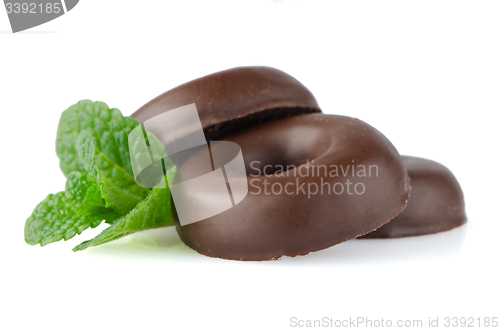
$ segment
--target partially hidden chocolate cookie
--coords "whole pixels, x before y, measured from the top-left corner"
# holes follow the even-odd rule
[[[450,170],[441,164],[427,159],[408,156],[401,156],[411,179],[411,195],[407,206],[401,213],[388,223],[375,231],[358,238],[395,238],[430,234],[449,230],[461,226],[467,222],[463,192],[457,180]]]
[[[207,140],[214,140],[244,128],[275,119],[306,113],[317,113],[321,112],[316,100],[310,91],[296,79],[282,71],[271,67],[237,67],[208,75],[183,84],[164,93],[149,102],[131,115],[141,123],[166,111],[190,104],[195,103]],[[187,131],[186,135],[191,132]]]

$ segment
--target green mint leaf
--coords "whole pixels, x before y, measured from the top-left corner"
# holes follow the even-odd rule
[[[86,130],[95,136],[95,140],[96,148],[104,154],[113,163],[132,175],[128,144],[128,134],[140,124],[132,118],[123,116],[121,112],[117,108],[111,109],[104,103],[100,102],[93,102],[89,100],[83,100],[70,107],[62,113],[59,123],[56,142],[56,152],[60,160],[60,167],[66,177],[73,171],[87,172],[82,160],[78,157],[78,153],[76,147],[76,142],[81,131]]]
[[[97,147],[97,139],[88,130],[82,130],[79,135],[76,142],[77,152],[85,167],[85,170],[94,178],[98,185],[101,192],[101,196],[106,202],[106,207],[112,207],[124,215],[130,211],[150,193],[149,189],[137,185],[133,175],[127,171],[119,164],[115,163],[113,159],[109,157],[109,153],[105,153]]]
[[[123,237],[136,232],[144,230],[170,226],[174,225],[173,209],[170,189],[164,176],[165,182],[158,185],[150,192],[146,199],[139,203],[136,208],[127,215],[117,220],[109,227],[102,231],[99,235],[92,239],[84,242],[74,248],[73,251],[78,251],[83,250],[89,247],[100,245]],[[168,176],[174,175],[176,170],[175,167],[169,170]]]
[[[64,239],[68,240],[90,227],[93,228],[97,226],[104,220],[111,223],[121,216],[112,209],[105,207],[105,203],[100,196],[100,192],[96,183],[92,177],[86,173],[72,172],[68,177],[66,185],[66,191],[55,194],[49,194],[46,199],[37,205],[32,214],[27,220],[25,226],[25,240],[28,244],[33,245],[40,244],[41,246]]]

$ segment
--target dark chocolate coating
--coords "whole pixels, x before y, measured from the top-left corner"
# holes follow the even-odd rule
[[[195,103],[197,107],[200,118],[207,140],[214,140],[243,128],[262,123],[267,121],[299,114],[321,112],[316,100],[309,90],[296,79],[280,70],[268,67],[237,67],[208,75],[181,85],[168,91],[152,100],[135,112],[132,117],[141,123],[166,111],[190,104]]]
[[[401,156],[411,181],[411,195],[407,207],[397,216],[387,224],[376,230],[359,238],[395,238],[430,234],[450,230],[467,223],[463,193],[457,180],[450,170],[441,164],[427,159],[408,156]]]
[[[238,260],[269,260],[287,256],[305,255],[311,252],[320,250],[370,232],[391,220],[405,208],[410,190],[408,176],[398,152],[386,137],[374,128],[357,119],[342,116],[318,114],[304,114],[270,122],[238,132],[223,139],[234,142],[241,147],[249,182],[249,193],[242,201],[232,208],[210,218],[183,226],[177,221],[177,231],[186,245],[207,256]],[[378,166],[378,176],[364,177],[353,176],[350,171],[344,176],[319,175],[301,176],[308,168],[323,169],[321,165],[327,166],[336,165],[345,169],[350,165]],[[297,189],[303,183],[306,191],[309,184],[321,186],[326,181],[332,186],[336,183],[347,184],[347,180],[365,185],[365,192],[359,195],[346,193],[337,195],[329,192],[310,196]],[[191,173],[198,173],[204,153],[196,153],[179,168],[179,181],[189,178]],[[276,193],[280,184],[283,189],[287,183],[299,183],[287,189],[294,194],[265,194],[264,179],[268,182],[268,193],[275,183]],[[265,165],[273,165],[272,171],[278,170],[279,166],[296,165],[294,169],[266,176],[260,172]],[[260,161],[261,169],[256,165],[253,161]]]

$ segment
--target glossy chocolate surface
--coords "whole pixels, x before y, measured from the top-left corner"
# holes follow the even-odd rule
[[[342,116],[318,114],[304,114],[270,122],[234,133],[222,139],[237,143],[241,148],[247,172],[249,184],[249,192],[245,199],[231,209],[201,221],[183,226],[177,222],[177,230],[184,243],[204,255],[237,260],[268,260],[288,256],[304,255],[314,251],[320,250],[370,232],[386,223],[400,213],[406,205],[410,190],[408,177],[400,156],[394,147],[384,135],[369,125],[357,119]],[[179,169],[179,182],[190,177],[190,173],[198,173],[201,160],[205,155],[201,153],[192,155]],[[311,194],[315,187],[324,187],[323,193]],[[339,174],[332,170],[332,164],[346,171]],[[360,194],[362,185],[358,185],[355,193],[355,183],[363,183],[365,190]],[[281,166],[286,168],[290,165],[296,166],[283,172]],[[371,165],[373,172],[369,177],[367,171]],[[351,181],[350,195],[347,190]],[[351,166],[357,167],[353,174]],[[332,189],[336,183],[336,194]],[[327,183],[330,187],[327,193]]]
[[[467,223],[463,193],[459,184],[451,171],[441,164],[427,159],[407,156],[401,156],[411,179],[411,195],[407,207],[398,216],[382,227],[360,238],[395,238],[430,234],[449,230]]]
[[[197,107],[200,118],[207,140],[214,140],[243,128],[262,123],[267,121],[305,113],[316,113],[321,111],[314,97],[308,89],[293,77],[277,69],[268,67],[238,67],[208,75],[181,85],[168,91],[152,100],[135,112],[132,117],[141,123],[166,111],[190,104],[195,103]]]

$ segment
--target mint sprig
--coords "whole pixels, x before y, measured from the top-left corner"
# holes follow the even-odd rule
[[[82,160],[86,170],[96,181],[100,189],[102,198],[106,201],[106,206],[116,208],[120,213],[125,214],[130,211],[147,196],[150,190],[136,184],[134,177],[118,164],[112,161],[110,157],[97,148],[96,138],[87,130],[82,130],[76,142],[76,148],[81,161]]]
[[[132,175],[132,170],[128,148],[127,139],[130,132],[140,124],[132,117],[124,117],[120,111],[116,108],[110,109],[104,102],[93,102],[89,100],[82,100],[65,110],[62,114],[59,122],[56,141],[56,152],[60,160],[60,167],[66,177],[73,171],[87,172],[83,162],[78,155],[76,143],[80,133],[85,130],[91,133],[96,139],[96,148],[101,151],[115,164]]]
[[[49,194],[35,209],[32,214],[27,220],[25,226],[25,239],[28,244],[34,245],[39,244],[43,246],[50,243],[62,240],[69,240],[77,234],[81,234],[86,229],[90,227],[95,228],[104,220],[111,223],[122,215],[111,208],[106,208],[104,200],[100,196],[100,191],[94,179],[86,173],[72,172],[68,177],[65,191],[54,194]]]
[[[60,167],[67,179],[66,190],[55,194],[49,194],[46,199],[39,203],[25,223],[25,241],[31,245],[44,245],[64,239],[68,240],[88,228],[93,228],[105,221],[111,225],[98,236],[75,247],[74,251],[81,250],[117,239],[132,233],[143,230],[174,225],[173,208],[169,187],[165,177],[153,190],[137,185],[132,172],[131,157],[140,159],[143,155],[129,155],[128,134],[140,124],[132,118],[123,116],[117,108],[111,109],[104,103],[83,100],[64,111],[59,122],[56,143],[56,151],[60,161]],[[148,144],[155,155],[163,150],[163,146],[157,137],[147,132]],[[162,164],[167,167],[169,176],[175,174],[175,169],[167,157]]]
[[[135,209],[125,216],[117,220],[109,227],[102,231],[99,235],[92,239],[84,242],[74,248],[73,251],[80,251],[92,246],[101,245],[139,231],[175,225],[172,209],[171,193],[165,177],[165,182],[158,185],[150,192],[146,199],[140,202]],[[170,172],[167,176],[174,174],[175,168],[170,170]]]

